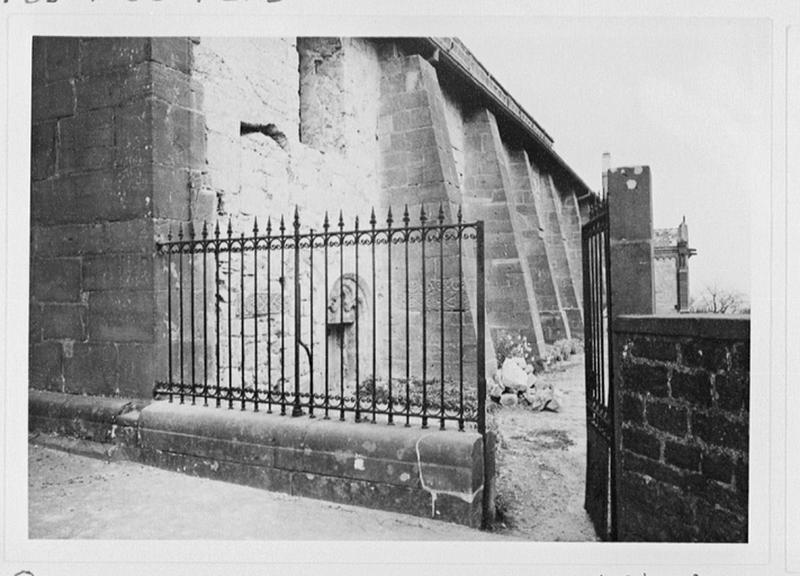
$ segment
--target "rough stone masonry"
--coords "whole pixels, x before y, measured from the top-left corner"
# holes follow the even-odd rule
[[[447,222],[452,222],[460,205],[465,219],[486,221],[487,324],[490,344],[506,332],[525,335],[539,354],[548,342],[582,335],[580,221],[591,192],[552,148],[552,139],[491,76],[460,41],[440,38],[398,39],[344,38],[65,38],[34,38],[33,51],[31,214],[30,387],[39,389],[106,396],[150,397],[154,381],[167,373],[166,264],[153,247],[172,228],[230,219],[236,233],[252,230],[254,219],[276,221],[298,205],[304,224],[320,228],[326,211],[367,222],[372,205],[383,219],[389,207],[398,216],[406,205],[415,216],[424,205],[433,213],[441,203]],[[474,283],[474,269],[466,268],[460,281],[447,267],[448,292]],[[475,348],[474,302],[468,302],[466,346]],[[370,290],[368,278],[354,278],[357,286]],[[252,132],[242,127],[267,126],[268,130]],[[439,280],[431,274],[432,290]]]

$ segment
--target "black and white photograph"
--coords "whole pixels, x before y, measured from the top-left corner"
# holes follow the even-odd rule
[[[765,15],[573,13],[464,14],[366,18],[292,12],[291,0],[263,3],[248,23],[244,4],[216,17],[204,12],[130,18],[107,14],[62,20],[38,6],[36,18],[8,18],[10,58],[3,73],[21,82],[8,90],[8,191],[6,199],[6,397],[4,522],[11,573],[50,573],[23,559],[52,548],[56,558],[136,563],[152,544],[150,562],[244,562],[324,568],[328,563],[454,571],[515,569],[570,574],[658,573],[745,573],[746,565],[791,571],[790,469],[774,458],[792,450],[788,430],[792,366],[791,284],[788,187],[788,121],[788,59],[790,33]]]

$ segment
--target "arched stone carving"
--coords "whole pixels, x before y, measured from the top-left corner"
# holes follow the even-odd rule
[[[328,324],[353,324],[356,319],[356,297],[358,300],[358,312],[361,319],[367,318],[368,304],[367,291],[361,281],[353,274],[345,274],[335,282],[328,295],[327,306]]]

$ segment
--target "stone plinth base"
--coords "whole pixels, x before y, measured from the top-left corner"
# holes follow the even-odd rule
[[[115,445],[111,452],[158,467],[295,495],[439,519],[474,527],[481,526],[484,488],[484,456],[482,436],[475,432],[444,431],[397,425],[345,422],[315,418],[288,416],[157,401],[142,407],[125,400],[30,391],[30,429],[83,438]]]

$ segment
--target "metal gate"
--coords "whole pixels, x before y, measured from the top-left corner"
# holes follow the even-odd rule
[[[585,377],[587,427],[587,457],[585,507],[599,536],[605,540],[616,540],[616,509],[614,448],[612,347],[611,318],[609,214],[607,201],[599,200],[592,208],[589,220],[582,226],[582,240],[584,307]]]

